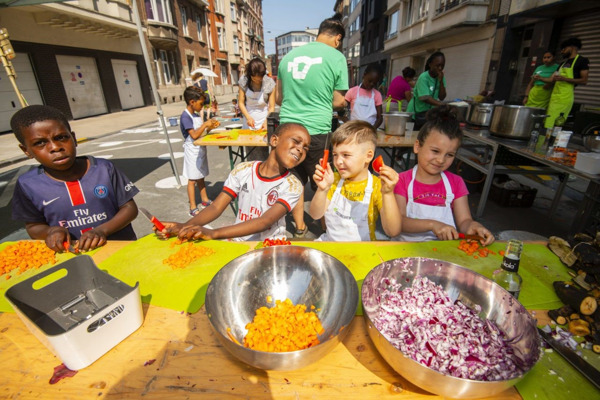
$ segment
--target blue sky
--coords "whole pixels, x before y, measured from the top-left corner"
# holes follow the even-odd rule
[[[265,55],[273,54],[275,51],[275,42],[270,40],[284,33],[294,30],[304,30],[307,26],[311,28],[318,28],[320,22],[334,14],[333,8],[335,4],[335,0],[262,0],[263,18],[263,24],[265,39]]]

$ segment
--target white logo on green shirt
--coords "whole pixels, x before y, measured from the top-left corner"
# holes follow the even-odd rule
[[[305,56],[301,56],[294,58],[294,60],[288,63],[287,70],[288,72],[292,71],[292,77],[295,79],[300,79],[304,80],[308,72],[312,65],[321,64],[322,62],[322,57],[312,58]],[[299,66],[304,63],[304,68],[300,71]]]

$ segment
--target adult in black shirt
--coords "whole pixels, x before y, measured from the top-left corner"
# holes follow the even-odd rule
[[[581,41],[576,38],[571,38],[564,41],[561,45],[561,54],[566,60],[560,66],[557,72],[552,76],[550,80],[554,85],[547,112],[550,116],[546,118],[545,125],[546,128],[552,128],[557,117],[562,113],[566,119],[571,109],[574,101],[574,88],[578,85],[583,85],[587,84],[589,71],[589,60],[578,53],[582,46]]]

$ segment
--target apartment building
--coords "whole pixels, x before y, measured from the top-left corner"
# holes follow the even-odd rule
[[[150,88],[150,82],[140,40],[144,40],[148,50],[153,78],[157,85],[160,99],[163,103],[181,101],[184,88],[191,83],[190,74],[197,67],[207,67],[218,75],[211,80],[216,95],[237,93],[237,81],[244,65],[254,57],[264,57],[262,0],[137,0],[144,36],[140,39],[129,0],[77,0],[64,3],[59,2],[4,8],[0,10],[0,26],[7,29],[17,57],[12,61],[18,76],[17,84],[29,104],[48,104],[59,109],[72,119],[120,111],[153,104],[153,97]],[[17,96],[3,70],[0,74],[0,132],[9,130],[10,116],[21,107]]]
[[[275,52],[274,63],[272,66],[274,75],[278,74],[277,73],[279,62],[285,55],[295,48],[305,45],[316,40],[317,36],[318,28],[312,29],[308,27],[304,30],[298,30],[290,31],[276,37],[275,40]]]
[[[133,21],[131,7],[124,1],[83,0],[64,3],[54,3],[4,8],[0,10],[0,25],[8,31],[16,56],[12,61],[17,74],[17,84],[29,104],[47,104],[58,108],[70,118],[78,118],[123,110],[152,104],[152,96],[136,26]],[[0,131],[8,131],[10,118],[20,107],[20,103],[3,69],[0,81]]]

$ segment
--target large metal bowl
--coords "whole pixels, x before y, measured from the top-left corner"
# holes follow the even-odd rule
[[[274,246],[252,251],[233,260],[223,267],[210,282],[207,290],[205,308],[211,324],[224,347],[240,360],[257,368],[268,370],[294,370],[310,364],[320,359],[342,341],[354,316],[358,305],[358,289],[356,281],[350,271],[337,259],[318,250],[297,246]],[[256,310],[263,306],[273,306],[276,300],[284,300],[288,298],[295,304],[304,304],[309,308],[314,305],[325,332],[319,336],[320,344],[306,349],[290,352],[265,352],[253,350],[240,345],[247,332],[245,326],[254,319]],[[229,337],[228,328],[235,339],[237,344]],[[272,303],[267,303],[267,296],[272,296]]]
[[[478,303],[481,307],[480,317],[492,320],[504,331],[516,355],[523,363],[523,368],[527,373],[539,359],[541,342],[533,319],[523,306],[505,290],[489,279],[466,268],[447,262],[433,259],[417,258],[403,258],[389,261],[381,264],[369,272],[362,285],[362,302],[369,335],[384,359],[400,374],[410,382],[432,393],[449,398],[475,398],[494,395],[516,384],[524,375],[502,381],[478,381],[453,377],[443,374],[415,361],[395,347],[377,330],[372,321],[379,307],[379,294],[387,289],[384,278],[394,278],[405,287],[410,287],[415,276],[424,276],[443,287],[453,300],[459,299],[463,303],[473,309]]]

